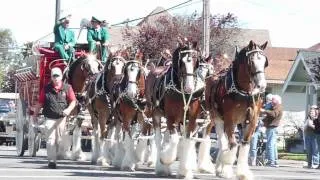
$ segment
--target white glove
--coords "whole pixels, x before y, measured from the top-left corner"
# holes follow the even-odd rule
[[[71,112],[71,109],[70,111],[67,107],[67,109],[63,110],[63,115],[65,116],[69,116]]]

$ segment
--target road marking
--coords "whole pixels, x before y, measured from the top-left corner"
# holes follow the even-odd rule
[[[20,177],[27,178],[62,178],[73,179],[71,178],[75,179],[79,179],[79,177],[62,176],[25,176],[21,175],[23,176],[0,176],[0,178],[22,178]]]

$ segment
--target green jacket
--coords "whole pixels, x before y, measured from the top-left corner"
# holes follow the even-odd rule
[[[98,31],[97,31],[93,28],[89,28],[87,34],[87,39],[88,43],[91,43],[95,41],[100,41],[100,43],[104,43],[110,39],[110,36],[108,31],[107,28],[101,27],[99,31],[100,34],[100,38],[98,32]]]
[[[69,46],[75,47],[74,46],[76,42],[75,41],[75,39],[74,32],[71,30],[67,28],[67,29],[64,28],[61,23],[57,23],[54,27],[55,43],[62,44],[60,45],[67,44],[68,42]]]

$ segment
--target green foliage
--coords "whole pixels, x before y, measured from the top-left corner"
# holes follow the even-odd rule
[[[10,30],[8,29],[0,29],[0,92],[14,92],[14,81],[13,76],[14,78],[15,69],[17,68],[21,58],[21,55],[19,51],[16,46],[17,46],[15,41]]]
[[[279,153],[278,155],[279,159],[290,160],[304,161],[308,158],[306,158],[306,154],[298,153]]]

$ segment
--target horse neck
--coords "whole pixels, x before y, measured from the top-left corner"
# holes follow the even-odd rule
[[[75,93],[80,93],[84,91],[87,78],[84,74],[79,72],[80,71],[75,71],[75,73],[73,74],[71,82],[72,86],[73,89]]]
[[[138,81],[138,87],[140,96],[143,97],[145,93],[145,78],[143,73],[141,73]]]
[[[240,90],[247,92],[251,92],[253,89],[254,88],[252,84],[250,75],[243,65],[240,64],[238,67],[233,69],[235,77],[235,79],[236,83]]]

